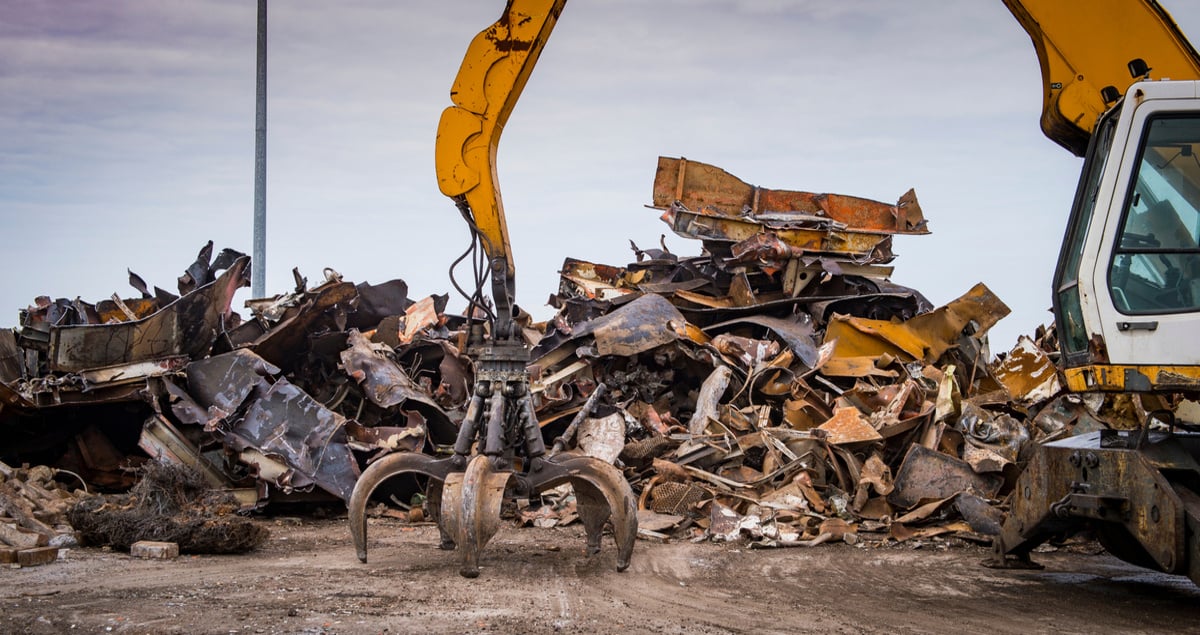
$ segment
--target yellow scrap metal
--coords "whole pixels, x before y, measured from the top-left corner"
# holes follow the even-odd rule
[[[1006,358],[994,368],[995,378],[1005,387],[1011,397],[1021,402],[1032,403],[1043,401],[1059,393],[1062,387],[1055,364],[1029,337],[1022,336]]]
[[[490,257],[505,259],[510,279],[514,272],[513,261],[496,171],[496,152],[503,128],[567,0],[510,0],[501,18],[476,36],[471,42],[451,90],[452,106],[443,111],[437,133],[435,160],[439,188],[448,198],[464,198],[471,211],[476,228],[484,238],[484,247]]]
[[[980,331],[985,331],[1010,312],[1009,308],[984,285],[979,283],[963,296],[933,311],[916,316],[906,322],[894,322],[836,315],[830,321],[826,331],[825,343],[833,342],[833,359],[873,357],[892,355],[903,361],[921,360],[932,364],[947,350],[955,345],[964,328],[973,321]]]

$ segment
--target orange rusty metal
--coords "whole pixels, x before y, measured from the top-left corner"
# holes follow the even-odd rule
[[[974,322],[979,332],[985,331],[1010,312],[1009,308],[981,283],[959,298],[944,306],[901,323],[837,315],[829,321],[824,342],[835,342],[833,359],[892,355],[905,361],[922,360],[931,364],[956,343],[963,330],[969,323]]]
[[[862,231],[855,232],[842,230],[774,227],[752,219],[732,217],[714,213],[708,207],[699,212],[674,207],[665,211],[661,218],[676,233],[685,237],[737,243],[748,239],[765,231],[774,233],[794,250],[800,253],[822,253],[849,256],[862,263],[889,263],[894,257],[891,251],[891,234]]]
[[[816,428],[828,434],[827,441],[831,444],[838,445],[881,440],[882,436],[870,424],[856,407],[849,406],[836,409],[832,418]]]
[[[823,223],[833,229],[855,233],[860,232],[894,234],[925,234],[929,231],[914,192],[910,190],[894,205],[851,196],[763,188],[749,184],[723,170],[712,165],[680,158],[660,157],[653,192],[653,207],[667,209],[677,201],[689,210],[698,210],[701,214],[735,218],[743,217],[749,220],[781,225],[804,224],[815,226]]]

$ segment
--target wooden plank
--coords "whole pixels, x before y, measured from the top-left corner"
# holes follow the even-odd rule
[[[53,562],[57,559],[59,548],[55,547],[35,547],[37,548],[23,549],[17,552],[17,563],[22,567],[43,565]]]
[[[20,548],[26,548],[47,546],[49,537],[41,533],[22,528],[13,523],[4,522],[0,522],[0,541],[10,546]]]

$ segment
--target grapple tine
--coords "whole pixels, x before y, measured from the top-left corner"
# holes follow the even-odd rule
[[[442,491],[438,516],[438,525],[444,544],[448,538],[456,549],[462,545],[461,538],[463,518],[462,509],[463,486],[464,472],[455,472],[447,475]]]
[[[444,487],[444,483],[440,481],[431,481],[428,488],[427,495],[427,507],[429,511],[430,518],[438,527],[441,541],[438,547],[443,550],[453,550],[455,547],[453,536],[447,529],[442,520],[442,512],[441,514]]]
[[[549,485],[567,479],[575,490],[578,511],[587,535],[589,555],[599,551],[604,521],[611,519],[617,548],[617,571],[623,571],[629,566],[637,532],[636,500],[628,483],[617,468],[601,460],[585,456],[559,455],[547,461],[547,476],[565,473],[566,478],[552,477],[539,485]]]
[[[431,492],[436,490],[440,496],[440,484],[445,478],[451,467],[448,459],[437,459],[423,454],[403,452],[388,455],[369,466],[362,474],[356,483],[349,502],[348,514],[350,527],[358,558],[362,562],[367,562],[366,532],[366,507],[372,493],[381,483],[401,473],[412,472],[427,475],[434,481],[430,483]]]
[[[585,528],[588,556],[600,553],[604,523],[612,516],[607,499],[590,481],[582,478],[572,478],[570,482],[575,492],[578,513],[581,521]]]
[[[441,520],[460,553],[460,575],[471,579],[479,575],[479,555],[498,528],[505,490],[509,481],[515,475],[510,471],[494,471],[490,457],[477,454],[469,463],[465,472],[447,476],[442,498]]]

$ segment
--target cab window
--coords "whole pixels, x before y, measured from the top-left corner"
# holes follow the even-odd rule
[[[1121,232],[1110,264],[1109,283],[1115,306],[1122,313],[1131,315],[1188,312],[1200,309],[1200,155],[1200,117],[1163,116],[1149,120],[1141,148],[1134,185],[1124,208]]]

